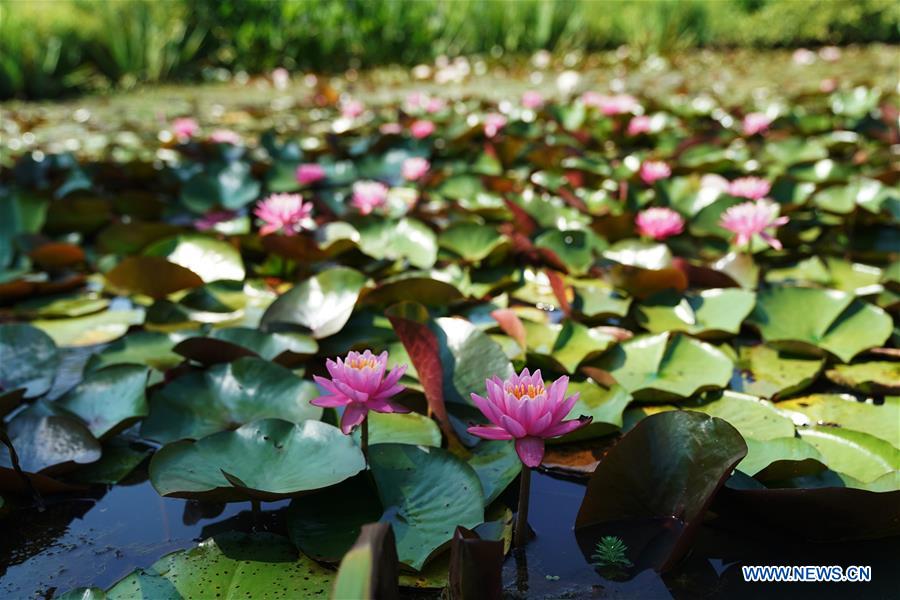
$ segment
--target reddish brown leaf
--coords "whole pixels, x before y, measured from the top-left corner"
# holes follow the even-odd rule
[[[84,262],[85,258],[84,251],[78,246],[73,244],[58,242],[50,242],[42,245],[36,248],[29,253],[29,257],[36,263],[43,268],[48,269],[54,269],[71,266]]]
[[[471,598],[486,600],[498,599],[502,597],[502,566],[504,558],[504,546],[502,541],[492,540],[483,540],[474,532],[462,527],[457,527],[452,540],[449,570],[450,600],[467,600]]]
[[[510,309],[497,309],[490,314],[498,323],[503,332],[514,339],[522,349],[526,348],[526,332],[523,324],[515,312]]]
[[[570,297],[573,297],[573,293],[570,287],[566,286],[564,279],[560,274],[554,271],[548,270],[546,273],[550,282],[551,287],[561,309],[566,316],[570,316],[572,311],[570,303]]]
[[[155,299],[161,299],[177,291],[202,286],[204,281],[191,270],[171,262],[161,257],[141,256],[137,257],[127,257],[114,268],[104,275],[111,286],[127,292],[143,294]]]
[[[440,359],[440,350],[437,338],[427,325],[428,312],[422,305],[410,302],[404,302],[392,306],[386,310],[386,314],[394,330],[407,352],[419,377],[429,406],[451,446],[461,446],[449,419],[443,396],[443,371]]]

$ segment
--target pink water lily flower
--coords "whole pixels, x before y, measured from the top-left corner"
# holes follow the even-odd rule
[[[357,181],[353,186],[353,193],[351,203],[363,215],[367,215],[373,212],[377,208],[384,206],[387,202],[388,190],[387,186],[380,182],[367,180],[365,181]]]
[[[186,141],[198,133],[200,128],[198,123],[195,119],[187,117],[174,119],[171,126],[172,133],[181,141]]]
[[[541,108],[545,104],[545,100],[542,94],[535,90],[529,90],[524,92],[521,99],[521,103],[524,108],[534,110]]]
[[[326,175],[324,168],[320,165],[316,163],[304,163],[299,165],[296,171],[296,180],[302,185],[310,185],[322,180],[325,179]]]
[[[381,134],[388,135],[397,135],[402,133],[403,129],[400,124],[395,122],[380,124],[379,130]]]
[[[739,204],[728,208],[722,215],[720,222],[721,227],[735,233],[735,244],[739,246],[749,245],[754,235],[758,235],[774,249],[780,250],[783,246],[775,236],[767,231],[785,224],[790,220],[785,216],[778,217],[779,208],[777,204],[767,200],[760,199]]]
[[[494,138],[507,124],[507,118],[503,115],[499,113],[490,113],[484,116],[484,132],[487,138]]]
[[[487,398],[471,393],[473,402],[492,424],[484,426],[472,426],[468,428],[469,433],[485,439],[496,440],[515,440],[516,451],[526,467],[535,467],[541,464],[544,453],[544,440],[569,433],[590,423],[592,419],[588,416],[570,420],[564,420],[577,401],[579,393],[566,397],[568,377],[559,377],[547,390],[539,369],[532,375],[526,367],[519,376],[514,374],[504,381],[496,376],[486,381]]]
[[[428,99],[425,105],[425,109],[427,113],[432,114],[437,113],[445,109],[448,103],[443,99],[438,97],[432,97]]]
[[[424,177],[430,168],[430,164],[427,159],[420,157],[413,157],[405,160],[404,161],[401,168],[402,176],[408,181],[416,181]]]
[[[754,113],[749,113],[743,118],[742,125],[743,133],[748,136],[750,136],[763,133],[767,131],[774,119],[763,113],[753,112]]]
[[[221,143],[235,145],[239,145],[243,142],[241,136],[232,130],[224,129],[217,129],[212,132],[209,137],[209,140],[214,143]]]
[[[218,225],[236,218],[237,214],[233,211],[224,210],[220,211],[215,211],[207,213],[200,218],[195,220],[194,223],[195,228],[199,231],[207,231],[212,230]]]
[[[262,222],[260,234],[265,236],[274,233],[279,232],[287,236],[293,236],[303,228],[304,222],[310,218],[312,210],[312,204],[304,201],[300,194],[280,193],[282,194],[273,194],[258,203],[254,213]]]
[[[365,420],[369,410],[384,413],[408,413],[410,410],[390,399],[407,388],[397,383],[407,370],[407,365],[396,366],[386,375],[388,352],[383,352],[377,356],[367,349],[362,353],[351,351],[345,359],[327,360],[326,367],[332,379],[314,375],[315,382],[328,393],[310,401],[313,405],[326,408],[345,407],[340,424],[342,432],[348,434]]]
[[[684,226],[684,221],[680,214],[671,209],[662,207],[653,207],[640,212],[636,217],[635,222],[640,235],[649,237],[658,240],[662,240],[671,236],[680,234],[683,230]]]
[[[626,132],[628,136],[636,136],[641,134],[651,132],[651,117],[644,115],[639,115],[632,118],[629,122]]]
[[[640,103],[632,96],[627,94],[606,95],[588,91],[582,95],[582,102],[587,106],[599,109],[602,114],[606,116],[612,116],[634,112],[640,108]]]
[[[351,99],[341,103],[341,113],[344,118],[355,119],[363,114],[365,110],[365,106],[360,100]]]
[[[415,120],[410,126],[410,131],[413,137],[417,139],[423,139],[433,134],[436,128],[435,124],[431,121],[427,120]]]
[[[731,196],[746,198],[752,200],[758,200],[766,197],[770,191],[771,185],[767,180],[756,177],[742,177],[729,182],[727,191]]]
[[[659,180],[665,179],[671,176],[671,169],[665,162],[659,161],[646,161],[641,164],[639,171],[639,177],[646,185],[651,185]]]

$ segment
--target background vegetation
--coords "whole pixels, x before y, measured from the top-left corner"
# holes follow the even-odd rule
[[[38,0],[32,1],[0,0],[0,97],[49,98],[67,93],[207,76],[220,68],[258,73],[277,67],[323,71],[391,64],[414,64],[444,54],[527,53],[542,49],[554,51],[610,49],[626,43],[642,52],[670,53],[694,47],[775,47],[900,41],[900,4],[894,0],[291,0]]]

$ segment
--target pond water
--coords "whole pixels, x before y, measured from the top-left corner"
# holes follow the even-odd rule
[[[509,598],[643,598],[772,597],[776,598],[827,597],[898,598],[900,581],[895,567],[900,551],[900,539],[838,544],[802,544],[762,528],[755,536],[737,535],[721,527],[701,526],[692,554],[674,571],[662,578],[649,569],[633,575],[629,581],[610,581],[600,576],[591,566],[571,528],[560,524],[573,523],[585,489],[583,483],[534,473],[530,521],[536,535],[523,553],[512,552],[504,565],[504,585]],[[160,497],[141,472],[122,483],[98,494],[48,499],[46,510],[25,509],[5,520],[0,545],[0,597],[11,599],[51,599],[75,587],[92,585],[106,588],[136,568],[149,566],[165,553],[194,546],[200,540],[228,530],[250,531],[255,528],[284,533],[284,501],[264,504],[261,517],[254,519],[248,502],[219,505]],[[744,584],[739,567],[744,564],[872,565],[873,581],[868,584]]]

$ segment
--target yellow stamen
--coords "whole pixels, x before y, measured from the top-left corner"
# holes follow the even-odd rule
[[[536,386],[532,384],[527,385],[521,384],[516,385],[508,385],[506,388],[507,393],[512,394],[516,399],[520,399],[526,395],[532,398],[545,393],[545,389],[543,385],[538,385]]]
[[[351,358],[347,360],[345,364],[350,367],[354,369],[359,370],[366,368],[376,368],[377,362],[376,357],[365,358],[361,356],[357,358]]]

